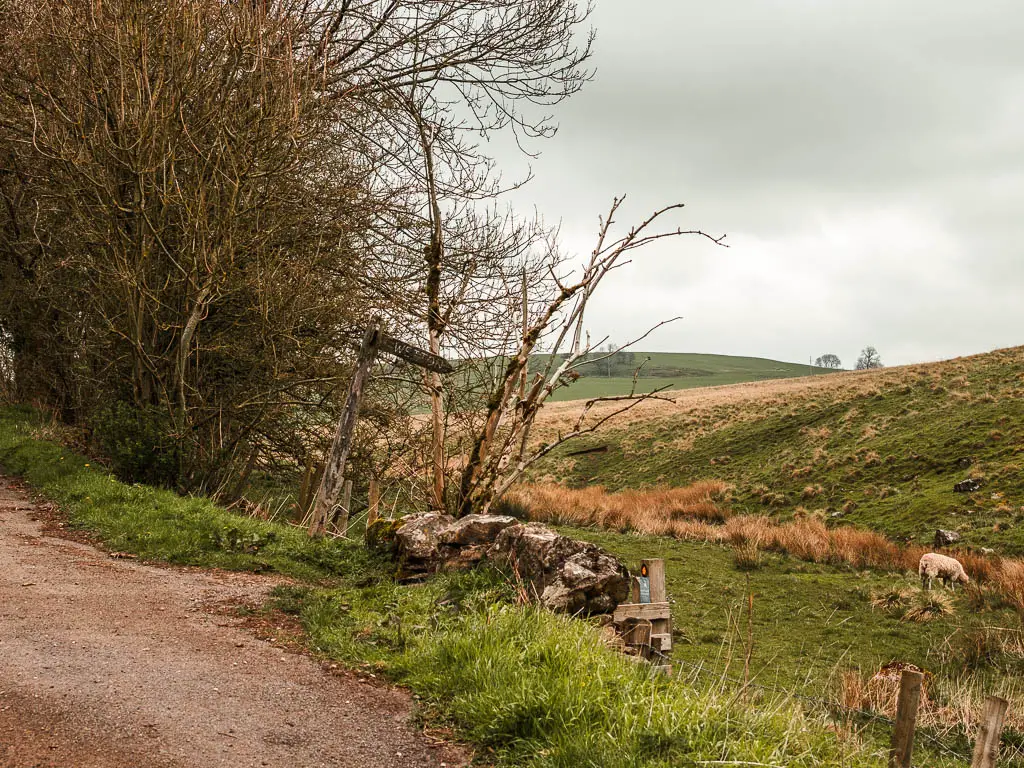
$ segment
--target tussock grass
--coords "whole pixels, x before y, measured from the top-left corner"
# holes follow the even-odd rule
[[[872,591],[870,597],[870,603],[873,608],[895,613],[903,613],[915,590],[903,585],[894,585],[887,588]]]
[[[729,485],[720,481],[704,481],[680,488],[656,488],[609,493],[600,485],[574,489],[551,483],[517,486],[505,496],[509,503],[529,510],[531,519],[567,525],[591,525],[614,530],[632,530],[640,533],[656,535],[671,534],[673,524],[680,520],[698,520],[713,523],[723,523],[731,514],[723,501]]]
[[[920,590],[915,592],[911,601],[904,613],[905,620],[921,623],[941,617],[952,615],[955,610],[952,598],[947,594],[933,590],[931,591]]]

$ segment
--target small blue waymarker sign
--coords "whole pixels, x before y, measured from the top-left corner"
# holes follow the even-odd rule
[[[641,567],[641,574],[637,579],[639,587],[639,603],[651,603],[650,582],[647,565],[644,563]]]

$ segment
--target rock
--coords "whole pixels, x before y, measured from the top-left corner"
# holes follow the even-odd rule
[[[384,550],[394,550],[396,539],[396,532],[401,523],[399,520],[379,519],[367,527],[365,534],[365,542],[367,547],[371,549]]]
[[[982,485],[982,480],[975,478],[968,478],[955,484],[953,490],[959,493],[971,493],[979,490]]]
[[[961,535],[955,531],[941,529],[937,529],[934,538],[934,546],[938,548],[941,547],[948,547],[961,540]]]
[[[396,553],[398,557],[400,578],[409,578],[429,574],[444,569],[451,570],[473,567],[483,559],[498,534],[504,529],[516,523],[515,518],[495,515],[470,515],[457,520],[445,513],[429,512],[404,517],[399,521],[394,536]]]
[[[395,549],[399,562],[399,578],[405,578],[432,573],[438,569],[439,561],[439,533],[454,523],[454,518],[445,514],[432,512],[411,515],[400,519],[395,532]]]
[[[964,457],[960,458],[957,462],[957,464],[960,468],[965,469],[969,468],[973,463],[973,457]]]
[[[506,528],[519,522],[514,517],[499,515],[489,515],[471,514],[459,519],[438,534],[439,543],[444,546],[451,547],[463,547],[484,544],[489,545],[493,543],[500,532]]]
[[[513,524],[501,531],[489,553],[489,558],[510,563],[541,604],[552,610],[569,613],[601,614],[610,612],[630,595],[629,571],[614,557],[595,545],[565,537],[539,523]]]

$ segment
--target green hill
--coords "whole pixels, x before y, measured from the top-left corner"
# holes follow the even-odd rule
[[[675,402],[647,403],[631,412],[622,423],[572,445],[534,469],[534,479],[580,487],[602,485],[610,491],[666,486],[679,488],[713,478],[730,484],[724,504],[733,516],[768,516],[780,524],[802,525],[820,520],[838,537],[847,526],[872,529],[899,541],[930,549],[937,527],[958,532],[975,568],[1011,566],[1010,556],[1024,555],[1024,346],[940,363],[685,391],[672,396]],[[573,528],[573,534],[601,544],[635,567],[641,558],[664,557],[674,625],[673,659],[683,674],[744,679],[748,672],[757,685],[805,696],[809,707],[839,708],[821,698],[878,711],[864,693],[881,665],[894,661],[914,663],[932,674],[916,758],[923,765],[941,765],[939,755],[957,754],[952,764],[968,764],[974,734],[955,713],[979,712],[984,695],[996,693],[1010,700],[1014,713],[1024,709],[1024,644],[1020,643],[1023,586],[975,578],[965,589],[922,592],[915,572],[854,564],[838,556],[812,561],[792,550],[758,550],[760,544],[728,539],[715,543],[639,534],[626,518],[609,529]],[[1000,765],[1024,765],[1024,719],[1016,715],[1004,734]],[[551,409],[540,429],[555,432],[576,409],[568,402]],[[934,598],[947,606],[916,619],[911,609]],[[969,477],[980,482],[978,490],[959,492],[953,486]],[[637,520],[647,513],[636,504]]]
[[[565,451],[607,445],[605,452],[552,460],[539,471],[559,477],[572,486],[599,483],[611,489],[660,485],[678,486],[713,477],[734,485],[732,508],[737,513],[767,513],[784,520],[801,507],[824,514],[830,525],[852,524],[877,530],[899,540],[927,543],[939,527],[960,532],[965,546],[993,548],[1004,555],[1024,553],[1024,346],[940,363],[846,373],[797,381],[730,387],[680,395],[675,405],[658,404],[622,427],[605,430],[585,443],[576,443]],[[982,481],[976,492],[955,493],[954,484],[969,477]]]
[[[598,359],[583,366],[578,370],[582,377],[570,387],[558,391],[551,399],[558,401],[627,394],[633,386],[633,373],[642,363],[641,374],[637,381],[637,392],[646,392],[665,387],[674,390],[814,375],[835,372],[829,369],[819,368],[806,364],[790,363],[762,358],[690,353],[624,352],[603,360]],[[537,356],[538,363],[546,361],[546,356]],[[599,352],[592,357],[602,357]]]

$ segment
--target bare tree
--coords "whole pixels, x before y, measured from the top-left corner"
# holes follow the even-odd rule
[[[875,369],[884,367],[878,351],[872,346],[867,346],[861,352],[855,365],[855,370],[864,370]]]
[[[828,353],[818,357],[815,361],[815,366],[823,368],[834,369],[842,369],[842,364],[840,359],[836,354]]]
[[[349,331],[374,312],[438,349],[443,337],[471,324],[445,320],[445,301],[463,291],[473,298],[453,303],[465,317],[485,315],[486,292],[471,285],[506,280],[472,257],[472,246],[484,243],[511,254],[531,235],[495,211],[474,210],[475,203],[497,192],[490,161],[467,140],[471,133],[511,127],[520,138],[553,133],[549,107],[578,90],[586,80],[591,38],[577,34],[590,9],[569,0],[530,0],[507,5],[470,0],[269,0],[257,4],[175,0],[7,0],[0,54],[0,331],[9,336],[16,381],[40,385],[30,395],[93,424],[108,402],[125,403],[130,419],[142,419],[173,446],[179,483],[191,488],[224,488],[259,462],[290,456],[302,463],[323,446],[324,424],[336,414],[350,360]],[[438,247],[448,250],[426,314],[414,298],[424,278],[433,286]],[[430,197],[463,202],[441,212],[420,207]],[[424,142],[440,171],[422,171]]]
[[[712,237],[698,230],[656,229],[656,225],[668,214],[683,207],[680,203],[659,210],[618,238],[611,230],[623,201],[618,197],[600,222],[596,247],[578,275],[559,273],[566,265],[556,256],[549,267],[550,291],[546,297],[537,297],[529,322],[507,359],[483,412],[483,422],[473,438],[471,449],[461,476],[457,509],[460,515],[487,510],[493,501],[507,491],[531,464],[564,442],[595,431],[607,421],[649,399],[660,397],[657,393],[635,393],[622,396],[592,398],[585,403],[571,428],[550,442],[536,445],[531,441],[531,432],[537,415],[553,392],[571,383],[579,367],[587,362],[587,356],[605,340],[592,343],[585,331],[585,313],[589,301],[609,273],[620,263],[623,256],[658,239],[695,234],[722,245],[723,237]],[[534,374],[522,397],[519,383],[540,340],[545,338],[549,349],[543,369]],[[621,406],[588,421],[588,415],[598,402],[619,402]],[[628,343],[605,353],[609,356],[626,347]]]

